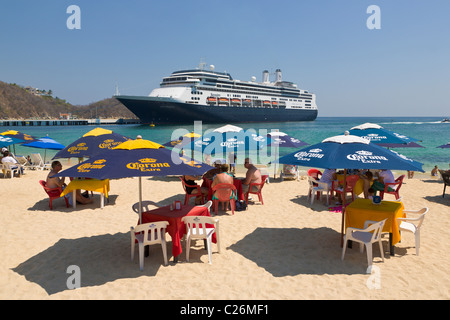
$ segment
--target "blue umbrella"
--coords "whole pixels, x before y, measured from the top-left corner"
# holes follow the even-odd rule
[[[200,138],[191,143],[191,149],[197,150],[207,154],[222,154],[222,155],[233,152],[236,153],[242,151],[256,151],[266,146],[270,141],[270,139],[264,136],[259,135],[253,130],[247,130],[245,131],[239,127],[227,125],[204,135]]]
[[[436,147],[438,148],[450,148],[450,142],[449,143]]]
[[[8,136],[6,136],[0,135],[0,148],[7,147],[10,145],[14,144],[21,143],[25,142],[25,140],[20,139]]]
[[[142,195],[141,176],[148,176],[185,175],[200,175],[213,168],[211,166],[198,162],[192,160],[186,157],[180,157],[177,152],[173,152],[156,143],[139,138],[135,140],[129,140],[111,149],[95,155],[89,159],[57,174],[56,177],[77,177],[92,178],[101,180],[108,179],[117,179],[131,177],[139,177],[139,202],[142,203]],[[142,210],[141,205],[139,207],[140,219]]]
[[[387,169],[417,171],[424,172],[422,168],[422,164],[397,153],[397,152],[377,146],[366,139],[350,135],[344,135],[325,139],[321,143],[313,145],[282,157],[278,161],[279,163],[311,167],[328,168],[344,168],[344,191],[346,187],[345,185],[347,169]],[[343,244],[344,221],[345,209],[345,197],[344,197],[342,221],[341,226],[341,247]]]
[[[117,133],[112,132],[111,130],[106,130],[101,128],[97,128],[90,131],[57,153],[52,159],[63,158],[69,158],[76,157],[81,158],[86,157],[90,157],[107,149],[111,149],[125,141],[129,140],[129,138]]]
[[[47,136],[38,139],[32,142],[25,144],[23,144],[23,146],[42,149],[45,149],[44,160],[44,164],[46,160],[46,151],[47,149],[54,150],[61,150],[65,148],[66,147],[53,139]]]
[[[321,143],[310,146],[277,159],[279,163],[311,167],[328,168],[361,169],[387,169],[400,170],[419,171],[424,172],[422,168],[422,163],[410,159],[392,150],[386,149],[369,142],[369,140],[350,135],[333,137],[323,140]]]
[[[299,148],[303,146],[309,145],[309,144],[296,138],[290,136],[285,133],[281,132],[271,132],[267,134],[270,139],[270,142],[268,146],[274,146],[290,148]]]
[[[283,132],[271,132],[267,134],[270,139],[270,141],[269,146],[274,147],[275,147],[275,155],[278,155],[278,147],[293,148],[299,148],[303,146],[309,145],[309,144],[298,139],[290,136]],[[277,171],[276,164],[275,162],[274,171],[274,178],[276,178],[276,173]]]
[[[384,147],[424,147],[416,143],[419,140],[388,130],[376,124],[369,123],[365,123],[365,124],[351,128],[349,131],[349,134],[361,137],[370,140],[371,142]]]

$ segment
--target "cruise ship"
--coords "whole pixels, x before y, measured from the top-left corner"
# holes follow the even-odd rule
[[[144,124],[172,124],[191,123],[195,121],[202,121],[206,123],[273,122],[302,121],[312,121],[316,119],[318,112],[315,94],[298,88],[296,84],[282,80],[281,70],[277,69],[275,73],[275,81],[271,82],[268,70],[263,71],[262,82],[257,82],[255,76],[249,81],[234,80],[229,73],[215,71],[215,67],[211,64],[208,69],[203,65],[195,69],[175,71],[170,76],[163,78],[159,88],[154,89],[149,96],[137,96],[115,95],[114,97],[118,100],[137,116]]]

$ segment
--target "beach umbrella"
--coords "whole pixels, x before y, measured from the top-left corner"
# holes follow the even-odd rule
[[[213,168],[210,166],[183,156],[181,158],[178,153],[172,152],[161,145],[139,137],[135,140],[128,140],[109,150],[94,155],[89,159],[70,168],[60,172],[54,176],[61,177],[73,177],[92,178],[101,180],[108,179],[118,179],[132,177],[139,177],[139,214],[141,220],[142,188],[141,177],[146,176],[189,175],[200,175]]]
[[[270,143],[267,145],[275,148],[275,154],[278,154],[278,148],[282,147],[289,148],[299,148],[303,146],[309,145],[309,144],[298,139],[290,136],[283,132],[282,132],[276,131],[278,132],[271,132],[267,135],[270,139]],[[277,173],[276,164],[275,162],[274,167],[275,165],[274,174],[274,179],[276,176],[276,171]]]
[[[184,135],[175,140],[172,140],[163,144],[163,146],[168,147],[176,147],[181,148],[191,143],[201,137],[202,136],[193,132],[191,132],[189,133]]]
[[[29,143],[23,144],[23,146],[28,147],[43,149],[45,150],[44,153],[44,164],[46,160],[46,151],[47,149],[54,150],[61,150],[65,148],[66,147],[53,139],[47,136],[45,137],[40,138],[37,140]]]
[[[450,142],[447,142],[449,143],[436,147],[439,148],[450,148]]]
[[[231,152],[236,153],[242,151],[256,151],[266,146],[271,140],[265,136],[257,134],[255,130],[251,129],[245,131],[239,127],[231,125],[227,125],[216,129],[211,132],[205,134],[200,138],[194,141],[190,145],[191,149],[198,150],[205,154],[217,155],[218,154],[224,155]]]
[[[0,148],[7,147],[10,145],[20,143],[22,143],[26,141],[24,140],[12,137],[6,136],[4,136],[0,135]]]
[[[78,157],[76,158],[90,157],[105,150],[113,148],[126,141],[130,139],[129,138],[117,133],[114,133],[113,131],[100,128],[95,128],[85,134],[80,138],[73,142],[63,149],[56,154],[53,159],[63,158],[67,158]]]
[[[331,168],[340,168],[344,169],[344,191],[345,189],[345,178],[347,169],[386,169],[416,171],[424,172],[422,168],[422,163],[410,159],[392,150],[386,149],[372,143],[368,140],[363,138],[351,135],[343,135],[328,138],[319,143],[302,149],[277,159],[279,163],[304,166],[308,167]],[[344,197],[341,233],[341,246],[343,241],[345,206],[345,197]]]
[[[386,129],[376,124],[370,123],[366,123],[361,125],[354,127],[349,130],[349,134],[367,139],[376,144],[380,146],[393,148],[404,147],[419,147],[423,148],[423,146],[417,144],[418,140]]]
[[[39,139],[35,137],[24,133],[16,130],[7,130],[9,131],[1,132],[0,135],[1,135],[10,137],[18,139],[24,140],[24,142],[32,142],[37,140]]]

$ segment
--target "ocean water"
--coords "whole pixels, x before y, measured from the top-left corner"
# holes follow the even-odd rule
[[[246,123],[234,124],[245,129],[253,129],[262,134],[276,129],[312,145],[320,142],[327,137],[341,134],[353,127],[367,122],[376,123],[389,130],[420,140],[419,144],[426,148],[397,148],[393,150],[424,164],[423,169],[429,173],[436,164],[441,169],[449,169],[450,157],[450,149],[435,148],[450,141],[450,123],[441,123],[442,118],[434,117],[320,117],[311,122],[279,123]],[[193,124],[189,125],[167,126],[169,125],[150,127],[146,125],[102,125],[101,127],[121,134],[133,138],[139,135],[146,139],[162,144],[183,134],[194,130],[203,132],[223,125],[200,124],[195,126]],[[47,126],[43,127],[25,126],[19,127],[0,127],[1,132],[11,129],[20,131],[38,137],[49,136],[66,146],[97,126]],[[26,155],[34,152],[40,152],[44,158],[44,150],[15,145],[16,154]],[[296,149],[282,148],[279,152],[281,156],[296,151]],[[57,152],[52,150],[46,150],[46,158],[48,162]],[[266,157],[259,162],[269,161]]]

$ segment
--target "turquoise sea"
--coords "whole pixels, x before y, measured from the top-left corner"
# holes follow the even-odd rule
[[[234,124],[245,129],[254,129],[261,134],[276,129],[311,144],[318,143],[328,137],[341,134],[353,127],[367,122],[376,123],[389,130],[421,140],[420,144],[426,148],[397,148],[396,151],[408,157],[423,163],[424,170],[428,172],[436,165],[441,169],[448,169],[450,161],[450,149],[435,148],[450,141],[450,123],[441,123],[442,118],[434,117],[319,117],[316,121],[308,122],[282,123],[246,123]],[[121,134],[133,138],[139,135],[146,139],[162,144],[167,142],[183,133],[189,132],[199,128],[194,128],[194,124],[179,126],[167,126],[169,125],[151,127],[142,125],[102,125],[101,127]],[[38,137],[49,136],[66,146],[97,126],[19,126],[17,127],[0,127],[1,132],[11,129],[20,131]],[[44,157],[44,150],[16,145],[16,154],[26,155],[35,152],[40,152]],[[223,125],[202,124],[201,128],[203,132],[208,129],[213,129]],[[47,161],[56,154],[56,151],[46,150],[46,157]],[[284,148],[279,152],[282,155],[297,151],[294,149]]]

